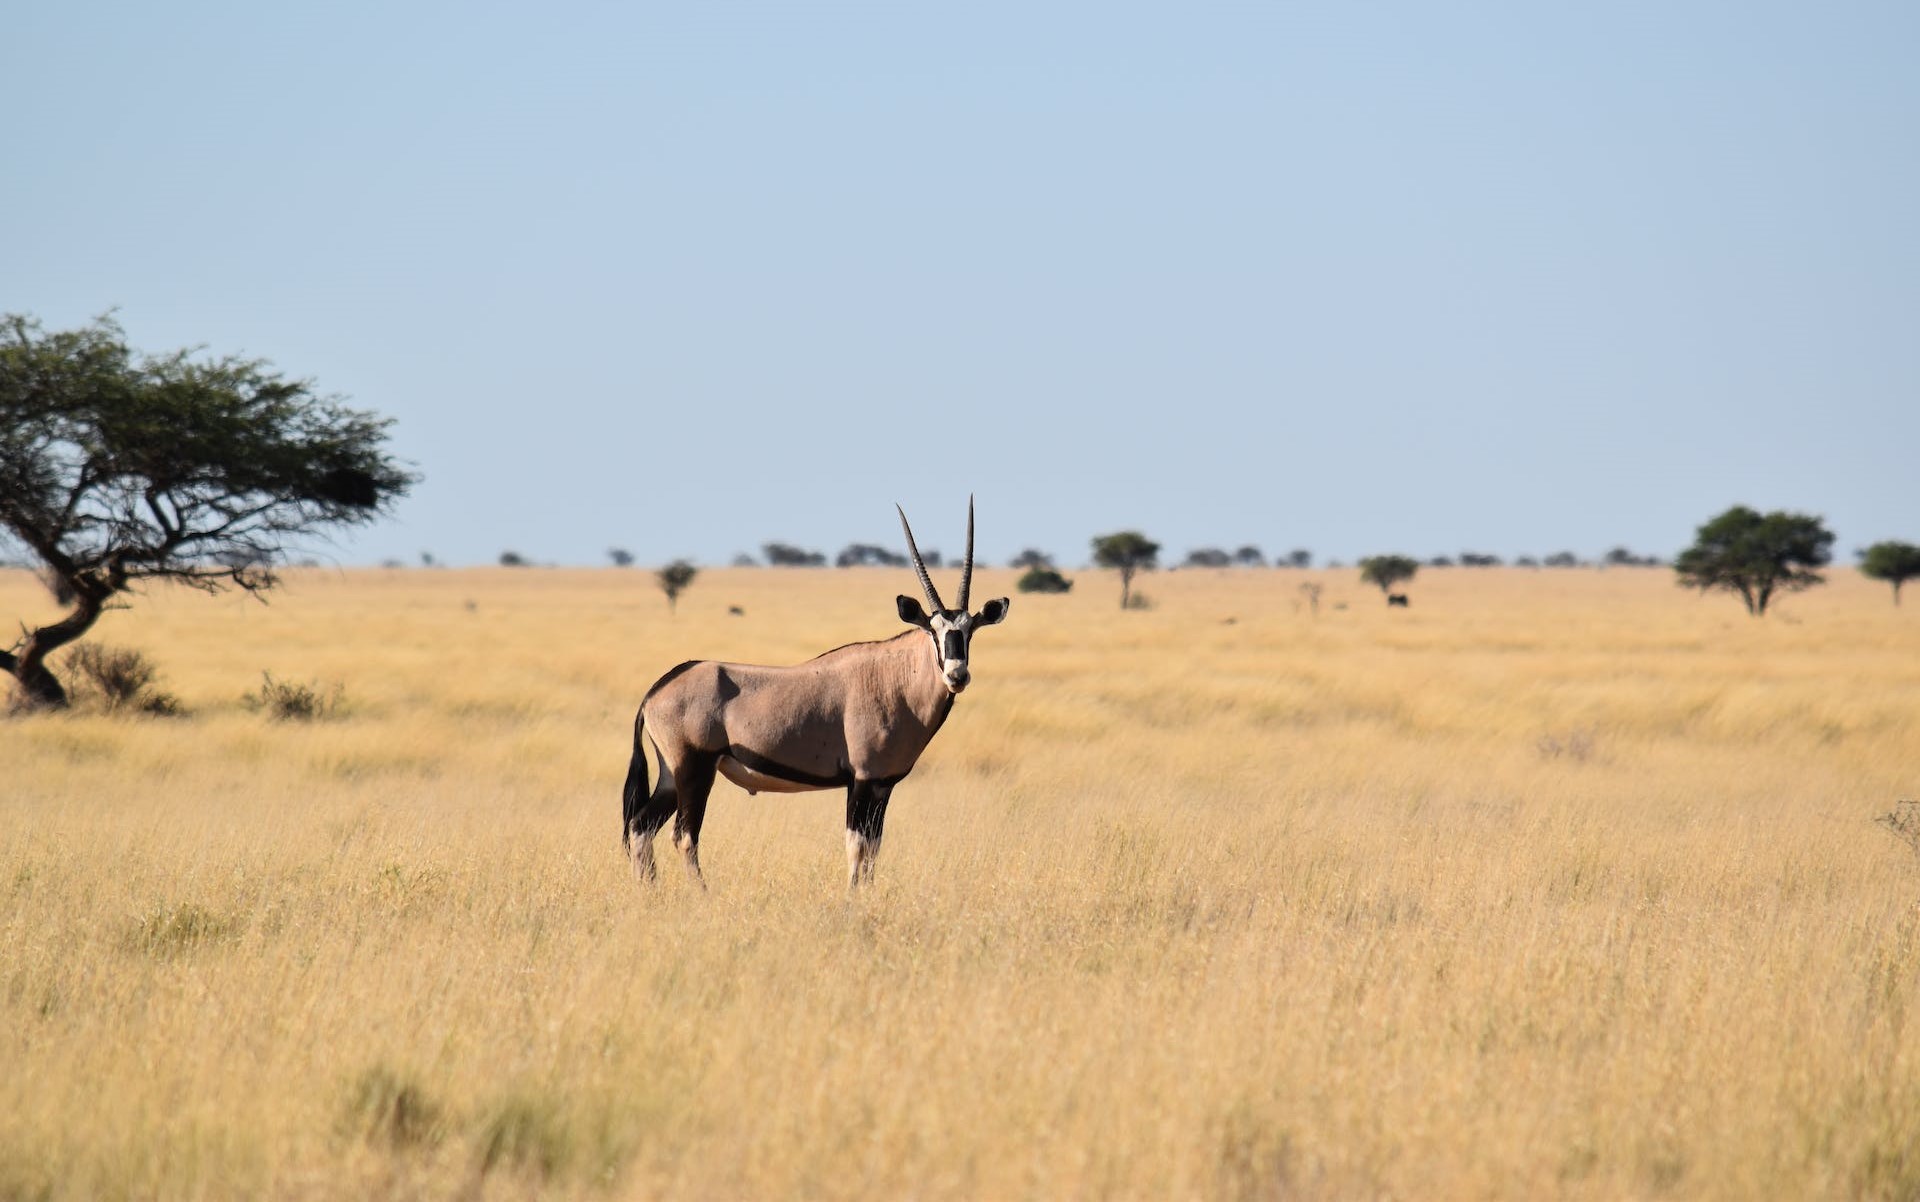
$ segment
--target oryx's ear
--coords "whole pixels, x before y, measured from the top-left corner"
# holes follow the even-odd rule
[[[996,624],[1004,620],[1010,607],[1010,598],[999,598],[988,601],[976,617],[974,626],[983,626]]]
[[[897,609],[900,619],[904,622],[925,629],[930,629],[930,620],[918,601],[906,595],[898,595],[897,600]]]

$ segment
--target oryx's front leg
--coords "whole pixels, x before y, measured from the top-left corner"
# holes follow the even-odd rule
[[[856,781],[849,787],[846,823],[846,841],[850,889],[857,889],[862,882],[871,882],[883,835],[886,812],[894,782]]]

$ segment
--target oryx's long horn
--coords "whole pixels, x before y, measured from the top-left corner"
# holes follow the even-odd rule
[[[958,599],[958,608],[962,611],[968,610],[971,577],[974,557],[974,499],[970,493],[965,556],[959,588]]]
[[[931,580],[921,555],[918,550],[909,524],[903,509],[896,502],[896,509],[900,517],[913,565],[928,600],[935,611],[944,611],[945,608]]]

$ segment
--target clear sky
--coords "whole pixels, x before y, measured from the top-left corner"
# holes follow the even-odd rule
[[[0,34],[0,305],[64,328],[114,306],[138,346],[248,352],[395,419],[394,448],[426,476],[395,519],[333,550],[346,564],[431,551],[444,561],[605,562],[605,548],[720,563],[773,538],[833,552],[850,541],[899,542],[891,503],[905,501],[922,545],[957,551],[969,490],[978,493],[983,559],[1034,546],[1081,563],[1091,534],[1137,526],[1179,557],[1192,546],[1255,544],[1349,559],[1366,553],[1677,551],[1700,521],[1733,502],[1825,514],[1846,552],[1882,537],[1920,538],[1920,4],[1901,3],[1329,4],[219,4],[16,4]]]

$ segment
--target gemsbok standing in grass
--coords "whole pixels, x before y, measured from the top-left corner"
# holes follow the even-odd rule
[[[970,641],[977,629],[1003,621],[1011,605],[1007,597],[988,601],[977,614],[968,611],[973,558],[973,505],[970,497],[966,550],[955,609],[945,607],[928,574],[903,510],[898,509],[910,556],[931,611],[904,594],[896,599],[899,618],[915,628],[887,640],[846,645],[795,666],[776,667],[708,661],[683,662],[656,681],[644,698],[634,725],[634,749],[624,789],[623,837],[637,877],[650,882],[656,875],[652,841],[669,816],[675,817],[675,839],[693,876],[704,884],[697,857],[700,834],[716,772],[750,793],[847,789],[846,848],[850,889],[872,879],[891,791],[913,768],[970,681]],[[649,794],[642,731],[654,744],[659,777]]]

